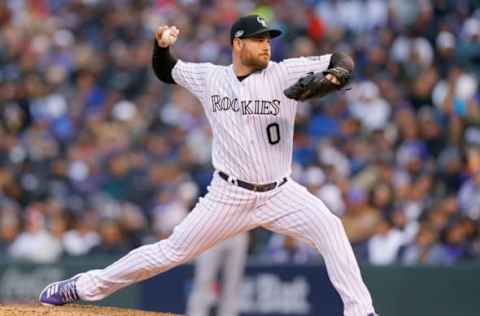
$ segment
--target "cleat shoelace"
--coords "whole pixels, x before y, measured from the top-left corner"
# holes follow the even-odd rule
[[[75,301],[79,299],[78,296],[76,289],[76,282],[72,281],[73,282],[69,282],[61,289],[61,293],[60,293],[65,302],[67,303]]]

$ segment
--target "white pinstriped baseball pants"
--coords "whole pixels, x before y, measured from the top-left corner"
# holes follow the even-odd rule
[[[321,201],[292,179],[280,187],[267,192],[253,192],[228,183],[215,174],[205,197],[201,198],[192,211],[174,230],[170,237],[156,243],[139,247],[104,269],[88,271],[80,276],[77,282],[77,290],[81,299],[89,301],[99,300],[124,287],[151,277],[188,261],[219,242],[240,233],[260,226],[277,233],[289,235],[308,243],[317,249],[324,259],[330,280],[344,301],[344,316],[366,316],[374,311],[371,297],[362,279],[360,271],[340,219],[331,213]]]

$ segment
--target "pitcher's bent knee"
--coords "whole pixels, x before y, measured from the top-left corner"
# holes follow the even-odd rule
[[[340,218],[332,213],[328,211],[329,212],[323,212],[317,213],[314,219],[315,224],[317,227],[322,226],[328,227],[334,229],[342,229],[343,231],[343,224]]]
[[[345,230],[343,224],[340,218],[335,215],[331,213],[320,213],[315,215],[309,225],[307,225],[307,229],[306,233],[310,235],[314,242],[317,246],[324,245],[320,247],[322,248],[329,247],[326,237],[330,237],[334,234],[339,235],[345,235]]]
[[[327,216],[328,222],[329,220],[329,225],[331,225],[331,227],[335,227],[334,228],[343,230],[344,228],[343,224],[340,218],[333,214],[329,214],[329,216]]]

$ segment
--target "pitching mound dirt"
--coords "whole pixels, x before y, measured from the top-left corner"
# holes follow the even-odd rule
[[[71,305],[59,307],[47,307],[39,305],[0,305],[0,316],[176,316],[173,314],[139,311],[140,310],[125,309],[84,305]]]

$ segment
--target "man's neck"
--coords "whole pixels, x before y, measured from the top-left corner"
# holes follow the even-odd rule
[[[234,72],[237,77],[243,77],[247,76],[253,72],[255,70],[250,67],[244,65],[234,60],[233,64],[233,68]]]

